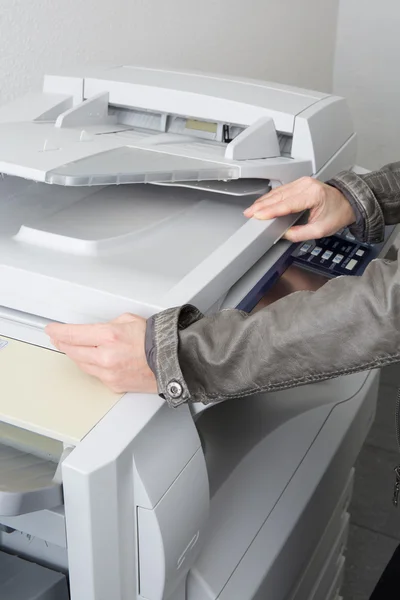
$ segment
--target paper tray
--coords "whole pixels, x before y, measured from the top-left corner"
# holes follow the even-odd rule
[[[0,443],[0,516],[15,516],[58,506],[63,503],[62,484],[54,480],[57,464]]]
[[[65,356],[60,353],[2,337],[0,341],[8,344],[0,350],[0,379],[3,387],[0,396],[0,421],[74,447],[98,422],[108,412],[121,396],[113,393],[97,380],[83,373]],[[54,463],[46,467],[39,461],[40,468],[44,478],[51,479],[55,471]],[[13,457],[22,468],[25,459],[17,454]]]

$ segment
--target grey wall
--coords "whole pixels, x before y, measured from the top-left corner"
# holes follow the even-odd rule
[[[189,68],[269,79],[327,91],[331,89],[338,0],[223,0],[171,0],[167,2],[158,0],[0,0],[0,104],[30,89],[40,86],[42,75],[46,72],[56,73],[68,66],[79,64],[133,64]]]
[[[339,13],[337,37],[337,46],[334,73],[334,91],[348,99],[359,135],[359,148],[358,161],[362,166],[373,169],[392,161],[400,160],[400,4],[399,0],[341,0]]]

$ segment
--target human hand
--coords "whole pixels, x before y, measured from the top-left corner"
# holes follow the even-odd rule
[[[277,188],[260,198],[244,212],[246,217],[252,217],[262,220],[267,220],[286,215],[299,213],[306,210],[310,210],[308,224],[293,226],[286,232],[285,238],[293,242],[297,242],[312,239],[317,239],[333,234],[354,222],[356,218],[352,207],[343,194],[335,188],[310,177],[304,177],[291,183]]]
[[[108,388],[117,393],[133,392],[150,393],[157,393],[157,385],[155,377],[148,365],[145,353],[145,342],[146,320],[140,317],[129,314],[125,314],[108,323],[88,325],[75,325],[51,324],[46,327],[46,331],[55,347],[74,361],[81,370],[101,380]]]

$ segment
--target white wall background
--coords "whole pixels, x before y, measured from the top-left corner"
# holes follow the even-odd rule
[[[47,0],[0,0],[0,104],[22,93],[40,86],[44,72],[55,73],[72,65],[81,64],[134,64],[188,68],[263,78],[327,91],[331,90],[338,0],[195,0]]]
[[[400,0],[341,0],[340,5],[334,79],[334,91],[348,99],[359,135],[358,163],[372,169],[400,159]]]

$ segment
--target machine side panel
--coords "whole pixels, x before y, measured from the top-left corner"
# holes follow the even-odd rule
[[[188,564],[192,564],[197,557],[201,544],[208,516],[209,494],[209,487],[202,449],[200,448],[172,486],[153,510],[138,507],[139,572],[140,590],[140,598],[148,600],[175,600],[175,590],[186,578]],[[186,502],[189,490],[190,502]]]
[[[138,569],[140,550],[137,534],[137,515],[139,507],[158,517],[157,508],[168,495],[201,445],[188,406],[173,412],[158,396],[145,396],[126,394],[74,450],[62,464],[71,592],[73,600],[130,600],[139,595],[139,582]],[[189,541],[193,536],[188,522],[179,520],[179,513],[191,510],[193,486],[187,486],[180,493],[174,508],[181,529],[180,534]],[[160,515],[161,543],[171,546],[164,537],[166,515]],[[202,500],[202,511],[208,509],[208,485],[202,477],[202,492],[207,498],[206,506]],[[188,559],[182,567],[181,578],[185,576],[193,561]],[[167,590],[170,583],[167,578],[162,584]],[[205,461],[200,450],[199,459]]]
[[[352,398],[336,406],[269,518],[260,531],[220,595],[218,600],[264,600],[280,600],[290,594],[290,589],[304,571],[335,507],[374,418],[379,380],[379,373],[375,371],[367,375],[363,388]]]

